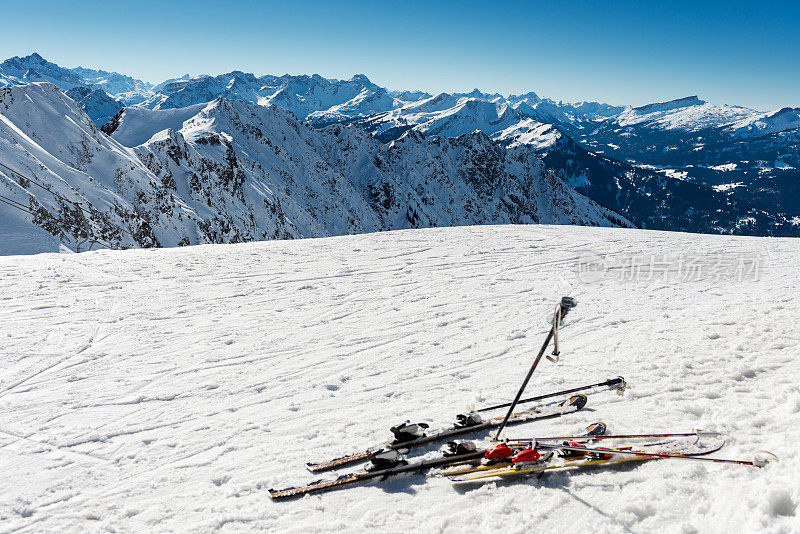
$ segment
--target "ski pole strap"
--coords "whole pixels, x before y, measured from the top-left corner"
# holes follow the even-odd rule
[[[548,355],[547,359],[554,363],[558,362],[560,353],[558,341],[559,326],[562,320],[562,304],[557,305],[554,313],[553,326],[553,350],[552,355]]]
[[[538,365],[557,329],[557,322],[554,317],[554,322],[540,350],[510,406],[508,411],[505,416],[495,435],[495,439],[498,439],[512,414],[528,383]],[[558,307],[558,311],[559,319],[564,317],[568,313],[570,309],[576,306],[576,301],[570,297],[563,297]]]

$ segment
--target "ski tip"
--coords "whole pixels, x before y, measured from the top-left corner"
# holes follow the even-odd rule
[[[622,376],[618,376],[614,383],[611,387],[615,390],[618,395],[622,396],[629,387],[628,383],[625,380]]]
[[[719,438],[712,441],[700,443],[697,455],[704,455],[712,453],[717,451],[723,448],[726,442],[724,438]]]
[[[771,452],[762,450],[755,453],[753,460],[753,465],[757,467],[764,467],[769,463],[778,462],[779,460],[777,456]]]
[[[715,437],[722,436],[720,432],[713,431],[709,431],[701,430],[698,429],[694,431],[699,438],[710,437]]]
[[[586,430],[588,436],[593,436],[602,435],[606,434],[607,426],[605,422],[599,421],[588,426]]]

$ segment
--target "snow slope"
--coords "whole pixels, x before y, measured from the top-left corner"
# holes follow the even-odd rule
[[[15,235],[13,250],[7,247],[6,232],[0,233],[0,254],[18,252],[25,235],[38,236],[42,227],[56,237],[55,244],[32,237],[26,253],[49,252],[58,249],[59,242],[73,248],[80,243],[88,247],[87,238],[91,236],[104,246],[123,247],[178,243],[184,223],[178,210],[167,213],[156,208],[150,221],[145,220],[152,208],[147,205],[162,184],[143,164],[133,152],[102,133],[76,103],[51,83],[33,84],[0,88],[0,195],[32,213],[27,215],[15,207],[3,204],[2,211],[23,217],[25,224]]]
[[[124,106],[123,102],[115,99],[101,89],[92,89],[88,87],[80,86],[68,90],[65,94],[74,100],[92,120],[97,126],[101,127],[110,121]]]
[[[200,112],[207,105],[203,103],[181,108],[172,108],[161,110],[151,110],[143,108],[125,108],[120,115],[114,118],[115,123],[109,126],[108,130],[113,130],[113,138],[126,147],[134,147],[145,143],[155,134],[167,129],[180,130],[184,122]]]
[[[377,530],[383,532],[798,532],[800,411],[797,273],[798,251],[795,240],[682,234],[632,230],[545,226],[497,226],[406,231],[312,240],[0,258],[0,316],[4,364],[0,369],[0,531],[217,531],[324,532]],[[515,481],[458,491],[445,480],[411,475],[291,502],[271,503],[266,489],[311,481],[303,462],[323,459],[387,439],[389,426],[407,419],[446,423],[469,404],[510,400],[547,331],[546,316],[562,295],[573,295],[579,303],[561,334],[562,357],[558,365],[544,361],[528,386],[532,394],[623,375],[632,386],[622,398],[608,392],[591,397],[586,410],[567,418],[509,429],[510,436],[576,432],[601,419],[614,431],[717,429],[729,439],[718,457],[747,457],[760,448],[780,455],[780,463],[761,469],[666,460],[622,468]],[[663,276],[647,277],[641,266],[648,257],[657,259]],[[755,264],[758,271],[726,272],[718,267]],[[586,260],[600,260],[605,269],[588,269]]]

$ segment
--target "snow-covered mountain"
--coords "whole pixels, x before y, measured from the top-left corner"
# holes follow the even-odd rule
[[[24,83],[37,82],[49,82],[66,91],[72,88],[87,85],[86,81],[79,75],[54,63],[47,61],[37,53],[24,57],[15,56],[0,63],[0,74],[12,77]]]
[[[361,125],[382,141],[389,142],[410,130],[445,136],[455,136],[478,130],[488,134],[495,143],[507,147],[527,146],[533,149],[549,169],[586,196],[626,217],[638,226],[645,228],[711,233],[739,233],[761,235],[798,235],[800,228],[792,221],[800,211],[776,209],[776,204],[757,202],[747,194],[731,198],[730,192],[683,179],[681,175],[612,158],[586,149],[556,126],[531,118],[519,110],[533,108],[527,105],[513,105],[495,95],[485,95],[474,91],[463,97],[444,93],[389,111],[348,121]],[[685,104],[651,106],[648,112],[663,117],[667,110],[681,110]],[[609,111],[596,105],[580,105],[571,111],[581,108],[591,114]],[[534,95],[525,95],[523,100],[543,102]],[[608,120],[595,118],[593,124]],[[492,100],[479,100],[483,95]]]
[[[470,96],[451,95],[446,93],[441,93],[430,98],[407,104],[394,110],[368,117],[363,123],[381,139],[388,140],[411,128],[423,133],[445,137],[455,137],[478,130],[490,136],[502,130],[510,128],[527,118],[505,102],[483,100]],[[308,118],[313,121],[315,114]]]
[[[95,91],[99,89],[114,99],[122,102],[126,105],[136,105],[151,97],[153,93],[151,84],[118,73],[79,67],[69,69],[48,61],[36,53],[23,57],[13,57],[0,64],[0,85],[9,85],[13,83],[50,82],[64,91],[76,88],[83,88]],[[103,124],[97,123],[98,127]]]
[[[98,125],[128,147],[140,146],[167,128],[179,132],[186,122],[217,98],[283,108],[316,128],[352,124],[362,127],[383,143],[394,143],[411,130],[429,136],[454,139],[481,131],[496,145],[512,151],[526,146],[555,174],[582,194],[619,213],[640,227],[683,231],[769,235],[799,235],[800,226],[800,111],[789,107],[775,112],[762,112],[741,107],[710,104],[694,96],[636,107],[618,106],[594,102],[568,103],[546,99],[532,92],[507,97],[481,92],[427,94],[419,91],[388,91],[359,74],[348,80],[327,79],[320,76],[259,76],[238,71],[216,76],[184,76],[153,86],[123,75],[85,68],[63,69],[34,54],[25,58],[10,58],[0,70],[0,84],[24,83],[32,79],[47,78],[69,87],[69,93]],[[101,88],[124,91],[111,95]],[[117,113],[123,103],[128,107]]]
[[[153,94],[153,86],[149,83],[124,75],[114,72],[77,67],[70,70],[79,76],[88,84],[98,87],[107,93],[123,101],[128,105],[135,105],[144,101]]]
[[[157,87],[159,91],[141,106],[152,109],[162,109],[179,108],[211,101],[220,96],[225,98],[265,104],[270,103],[291,111],[302,120],[316,113],[314,122],[337,122],[354,117],[388,110],[402,104],[399,99],[389,95],[387,90],[374,84],[364,75],[355,75],[351,80],[330,80],[317,75],[309,76],[276,76],[268,75],[260,77],[239,70],[217,76],[185,77]]]
[[[773,213],[787,221],[800,220],[800,197],[796,194],[800,189],[800,118],[796,109],[785,108],[775,112],[762,112],[736,106],[711,105],[694,96],[673,101],[628,109],[616,117],[598,121],[560,122],[557,127],[571,136],[581,145],[597,153],[631,163],[635,166],[721,192],[731,201],[749,204],[757,209]]]
[[[626,108],[621,112],[602,120],[583,118],[577,120],[555,121],[559,127],[588,148],[605,154],[643,163],[659,165],[678,160],[688,163],[699,157],[713,160],[712,164],[721,165],[729,162],[724,159],[732,156],[713,150],[714,145],[735,143],[743,139],[754,139],[777,133],[796,131],[800,126],[800,117],[795,109],[785,108],[775,112],[764,112],[738,106],[710,104],[694,96],[633,108]]]
[[[800,108],[785,107],[772,114],[767,115],[761,114],[750,115],[741,120],[732,123],[725,126],[724,129],[731,132],[735,135],[744,138],[752,138],[771,134],[800,129]]]
[[[100,131],[76,103],[52,84],[30,84],[0,88],[0,194],[14,205],[3,204],[0,214],[4,221],[3,253],[57,250],[59,243],[86,249],[94,238],[100,247],[169,246],[201,243],[326,236],[394,229],[473,224],[550,223],[629,226],[623,218],[583,197],[546,169],[533,151],[526,147],[501,149],[479,132],[452,139],[430,138],[414,132],[386,146],[358,126],[334,126],[324,132],[311,128],[280,107],[220,98],[194,109],[193,117],[181,116],[171,109],[140,113],[123,110],[108,129],[111,137]],[[126,147],[114,139],[118,131],[122,140],[140,145]],[[150,135],[153,124],[168,126]]]

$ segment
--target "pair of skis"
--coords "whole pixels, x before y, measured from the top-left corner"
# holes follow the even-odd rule
[[[376,452],[387,449],[402,450],[440,441],[490,428],[498,428],[501,418],[493,418],[481,423],[470,425],[455,425],[439,430],[428,432],[423,436],[411,440],[392,441],[355,453],[335,458],[325,462],[307,463],[307,469],[314,473],[323,472],[362,462],[368,461]],[[582,400],[586,400],[586,394],[599,391],[612,390],[622,392],[628,386],[622,376],[601,382],[528,398],[518,402],[525,404],[572,395],[577,398],[569,403],[576,407]],[[538,407],[511,415],[507,423],[513,425],[560,416],[573,410],[565,409],[552,410],[552,405]],[[481,414],[510,406],[508,403],[477,409],[473,413]],[[580,395],[573,395],[580,392],[584,392]]]
[[[468,461],[479,461],[485,453],[485,449],[476,449],[475,451],[401,465],[397,465],[383,469],[364,470],[340,476],[336,479],[315,481],[305,486],[280,490],[270,490],[270,497],[275,500],[298,497],[307,494],[331,490],[376,478],[390,476],[395,474],[425,470],[434,467],[454,465]],[[516,414],[512,420],[516,423],[537,421],[554,418],[579,411],[586,405],[587,399],[586,395],[577,395],[555,406],[545,407]],[[447,430],[422,437],[412,442],[405,442],[405,448],[447,439],[454,436],[499,426],[500,420],[490,420],[478,425],[465,428]],[[363,454],[364,462],[377,453],[369,451]],[[354,459],[355,455],[345,457],[350,464],[360,461]],[[389,450],[400,450],[397,448]]]
[[[669,450],[669,444],[660,444],[668,449],[660,451],[644,450],[645,446],[636,451],[629,447],[601,448],[562,444],[536,444],[541,449],[584,455],[580,460],[546,462],[515,465],[481,466],[474,469],[456,470],[441,473],[455,483],[484,482],[488,480],[524,476],[556,470],[572,470],[584,467],[608,466],[623,463],[661,459],[687,460],[755,467],[762,467],[778,459],[775,455],[767,451],[758,451],[752,460],[708,458],[704,456],[721,450],[725,442],[722,438],[707,444],[696,443],[683,448]]]
[[[452,456],[444,456],[372,471],[365,470],[340,476],[336,479],[316,481],[304,486],[277,491],[269,490],[272,500],[284,500],[346,487],[370,480],[378,479],[383,480],[394,475],[427,471],[431,469],[471,464],[470,467],[438,473],[454,482],[476,482],[497,478],[515,477],[558,470],[573,470],[585,467],[611,466],[620,463],[658,459],[686,459],[760,467],[775,457],[766,453],[761,453],[752,461],[709,458],[700,456],[718,451],[724,444],[724,440],[719,439],[707,444],[700,443],[701,438],[718,434],[705,432],[624,435],[602,435],[556,436],[548,438],[539,438],[535,443],[536,449],[555,453],[566,454],[567,460],[558,456],[545,454],[541,462],[530,462],[513,465],[509,462],[490,465],[478,465],[487,453],[487,449],[477,448],[469,452]],[[649,439],[654,438],[676,438],[665,441],[640,445],[637,449],[630,445],[601,448],[577,445],[577,441],[616,439]],[[508,441],[518,450],[528,447],[529,440]],[[548,443],[567,439],[569,443]],[[694,438],[687,442],[688,437]]]
[[[554,469],[565,459],[574,461],[568,462],[570,466],[581,465],[585,461],[591,460],[593,465],[603,465],[599,460],[613,460],[632,452],[644,454],[681,455],[694,457],[715,452],[724,445],[724,440],[719,439],[709,443],[702,442],[702,438],[719,436],[716,432],[697,431],[688,433],[644,434],[619,434],[615,435],[599,434],[588,434],[581,437],[559,436],[547,438],[539,438],[532,442],[528,440],[509,440],[500,445],[509,445],[516,454],[523,450],[536,450],[547,462],[518,462],[510,456],[492,460],[483,460],[481,464],[445,471],[439,474],[455,482],[492,477],[496,474],[504,475],[514,473],[536,472],[537,468],[547,465],[549,470]],[[603,440],[626,441],[628,443],[605,447],[587,445],[588,441],[597,442]],[[654,439],[657,441],[634,445],[630,443]],[[560,458],[552,459],[552,452],[556,453]],[[534,470],[528,472],[527,467]]]

